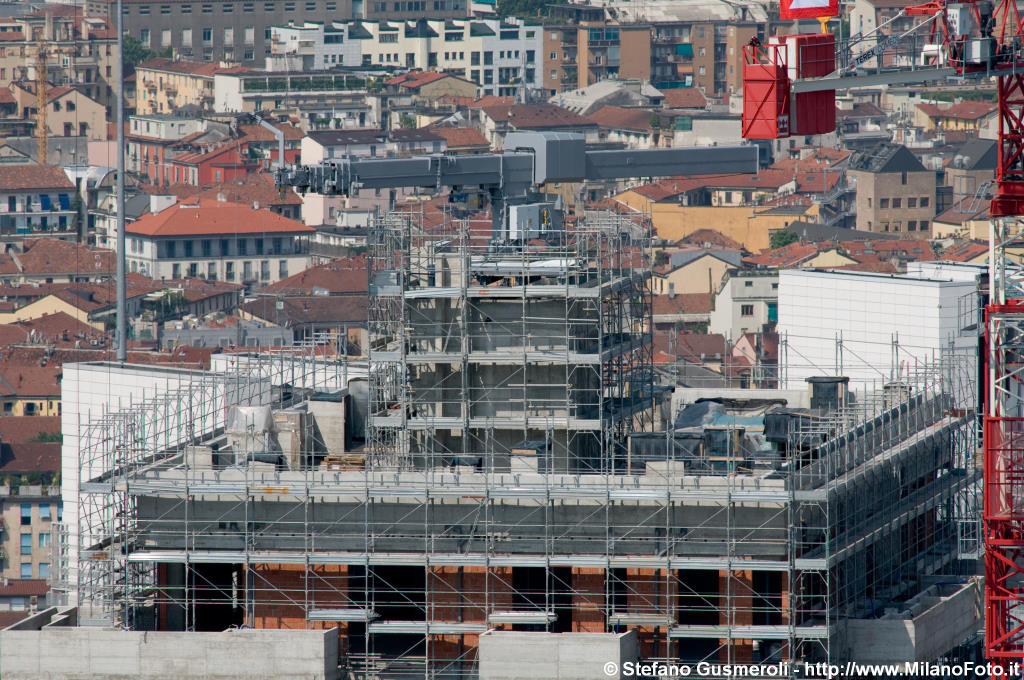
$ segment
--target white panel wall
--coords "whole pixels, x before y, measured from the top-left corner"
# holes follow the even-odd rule
[[[859,390],[875,388],[897,377],[897,371],[912,369],[916,362],[931,360],[952,342],[958,347],[971,347],[977,337],[959,330],[958,300],[976,290],[974,281],[955,281],[849,272],[828,272],[785,270],[780,273],[779,286],[778,329],[780,336],[780,364],[785,380],[783,389],[800,389],[808,376],[845,375],[851,378],[851,389]],[[841,339],[842,351],[837,351],[837,339]]]

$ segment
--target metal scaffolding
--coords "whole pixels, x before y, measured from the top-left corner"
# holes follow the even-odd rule
[[[490,220],[448,219],[428,228],[421,215],[393,213],[371,229],[370,358],[357,372],[322,347],[234,362],[235,371],[197,380],[165,395],[83,420],[77,593],[88,619],[140,629],[207,630],[233,626],[341,629],[346,667],[356,678],[475,678],[478,635],[492,629],[585,632],[637,631],[644,660],[757,663],[847,660],[857,640],[851,622],[898,616],[922,590],[969,582],[978,553],[975,354],[953,350],[903,369],[897,379],[855,394],[844,389],[800,409],[745,404],[692,428],[679,420],[652,380],[646,224],[619,215],[589,214],[558,236],[530,238],[513,246],[490,243]],[[358,418],[357,384],[366,385],[366,440],[339,446],[328,430],[340,418]],[[273,404],[273,429],[229,425],[230,406]]]

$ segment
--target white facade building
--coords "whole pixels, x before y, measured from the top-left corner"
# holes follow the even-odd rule
[[[543,33],[541,26],[526,25],[520,21],[509,23],[496,19],[455,20],[422,20],[413,22],[359,21],[275,27],[271,29],[272,53],[267,62],[267,70],[322,70],[342,66],[378,66],[452,72],[478,83],[481,95],[516,96],[520,88],[534,89],[542,87]]]
[[[362,65],[361,42],[349,36],[350,23],[325,23],[307,22],[302,25],[275,26],[271,28],[271,52],[266,61],[266,71],[308,71],[325,70],[341,66],[346,67],[356,67]]]
[[[775,271],[750,270],[731,270],[715,296],[709,324],[709,332],[723,335],[734,341],[749,332],[757,333],[763,331],[766,325],[775,321],[779,278]]]
[[[977,289],[975,281],[947,276],[937,277],[884,275],[859,272],[826,272],[794,269],[780,271],[778,295],[778,330],[780,341],[780,388],[796,389],[805,384],[805,378],[817,376],[848,376],[851,389],[858,392],[879,388],[924,364],[938,359],[942,351],[952,348],[964,352],[976,347]]]

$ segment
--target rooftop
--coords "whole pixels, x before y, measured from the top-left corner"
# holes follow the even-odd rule
[[[222,202],[205,198],[193,203],[179,203],[158,213],[146,215],[126,227],[128,233],[151,236],[189,236],[231,234],[312,233],[316,229],[264,209],[254,209],[250,205]]]
[[[25,164],[18,164],[11,166],[0,166],[0,192],[7,192],[21,190],[44,189],[60,189],[73,190],[74,186],[68,178],[62,166]]]

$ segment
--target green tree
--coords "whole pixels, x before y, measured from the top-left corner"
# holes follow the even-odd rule
[[[411,116],[405,114],[401,114],[399,118],[399,124],[402,129],[416,129],[416,120]]]
[[[143,46],[139,40],[126,34],[123,39],[124,61],[126,71],[133,69],[135,65],[139,63],[155,57],[156,53],[149,49]]]
[[[773,231],[770,236],[770,248],[774,249],[783,247],[799,240],[798,234],[788,229]]]
[[[543,15],[548,3],[543,0],[496,0],[495,7],[496,12],[500,17],[515,16],[524,19],[535,19]]]

